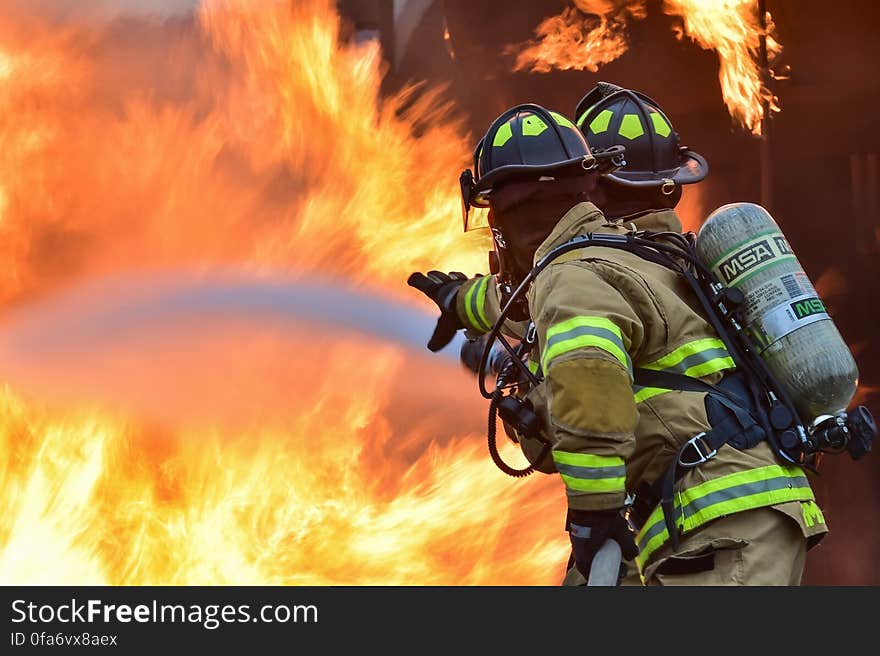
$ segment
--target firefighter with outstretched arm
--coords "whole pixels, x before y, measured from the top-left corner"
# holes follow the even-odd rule
[[[685,281],[675,271],[625,250],[594,245],[553,258],[529,285],[527,300],[511,319],[533,321],[537,338],[530,362],[543,381],[529,391],[528,402],[542,421],[542,436],[552,447],[539,469],[559,472],[569,501],[566,521],[577,571],[588,577],[592,558],[608,538],[620,542],[625,557],[635,557],[643,582],[659,584],[799,584],[807,548],[823,536],[827,529],[803,468],[778,456],[758,426],[740,420],[734,432],[725,422],[729,413],[704,392],[639,386],[632,372],[645,369],[688,376],[710,387],[732,378],[737,366]],[[593,153],[575,122],[534,104],[512,107],[492,124],[477,149],[473,182],[463,179],[467,206],[487,206],[500,268],[497,274],[469,280],[459,274],[413,274],[409,282],[437,302],[442,315],[428,348],[439,350],[461,327],[478,334],[489,331],[511,291],[540,260],[575,237],[596,234],[624,236],[634,230],[681,234],[681,225],[673,209],[682,185],[705,176],[705,160],[678,144],[678,136],[656,103],[638,93],[604,86],[582,100],[576,121],[589,137],[609,139]],[[600,178],[598,162],[618,142],[624,142],[627,165]],[[698,437],[713,432],[710,413],[729,431],[724,447],[709,455]],[[660,482],[672,471],[676,494],[671,512],[662,511]],[[636,501],[625,520],[623,511],[634,494]],[[608,209],[606,216],[593,201]]]

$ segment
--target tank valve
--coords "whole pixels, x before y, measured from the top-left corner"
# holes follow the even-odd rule
[[[868,409],[864,406],[859,406],[843,415],[828,418],[816,426],[809,439],[809,445],[813,451],[847,451],[853,460],[859,460],[872,451],[872,443],[877,434],[876,422]]]

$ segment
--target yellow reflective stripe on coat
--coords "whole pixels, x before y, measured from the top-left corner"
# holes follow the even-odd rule
[[[677,493],[674,504],[675,524],[682,533],[687,533],[719,517],[757,508],[793,501],[812,502],[815,498],[803,470],[796,466],[769,465],[763,467],[736,473],[713,479]],[[641,572],[650,558],[669,538],[662,509],[657,505],[636,537],[639,552],[636,561]]]
[[[487,332],[491,329],[491,325],[485,314],[485,309],[486,297],[490,276],[483,276],[477,282],[472,285],[465,295],[464,304],[466,314],[472,328],[483,332]]]
[[[625,491],[625,461],[619,457],[609,457],[580,453],[553,450],[552,455],[556,469],[560,474],[568,490],[576,493],[591,492],[598,493],[621,492]]]
[[[686,375],[697,376],[691,371],[710,361],[717,359],[731,359],[723,341],[717,338],[705,338],[686,343],[652,363],[645,365],[645,368],[655,370],[675,370]]]
[[[677,348],[668,354],[653,362],[644,366],[645,369],[664,371],[697,378],[735,368],[735,364],[728,351],[723,341],[717,338],[704,338],[687,343]],[[661,388],[634,386],[634,402],[639,403],[655,396],[671,391],[667,389]]]
[[[668,392],[672,390],[662,388],[644,387],[635,385],[633,386],[634,394],[634,399],[637,404],[655,396]]]
[[[578,349],[590,347],[598,348],[610,354],[625,367],[632,377],[632,364],[625,347],[621,331],[618,326],[607,318],[592,316],[577,316],[549,327],[546,336],[546,342],[541,361],[542,368],[546,373],[549,369],[549,364],[554,358]]]
[[[543,372],[539,363],[531,359],[531,356],[527,361],[527,367],[530,372],[534,375],[539,378],[543,377]]]

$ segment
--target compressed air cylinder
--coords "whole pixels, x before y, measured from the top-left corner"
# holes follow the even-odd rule
[[[744,319],[745,325],[772,374],[789,395],[802,419],[809,422],[823,415],[833,415],[844,411],[855,394],[858,378],[857,366],[851,353],[778,225],[763,207],[750,203],[736,203],[723,206],[710,215],[700,230],[696,242],[697,256],[717,277],[723,285],[740,290],[745,296]]]

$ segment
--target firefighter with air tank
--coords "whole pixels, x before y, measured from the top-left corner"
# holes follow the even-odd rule
[[[820,452],[847,450],[854,459],[867,453],[877,429],[865,408],[846,412],[857,382],[856,364],[775,222],[760,206],[744,203],[722,207],[711,215],[697,236],[685,235],[675,209],[683,185],[701,181],[709,171],[705,159],[685,146],[658,104],[643,94],[601,82],[577,106],[574,121],[533,103],[512,107],[494,121],[475,150],[474,169],[461,176],[466,221],[470,207],[487,207],[497,266],[492,274],[468,279],[460,273],[413,273],[408,282],[435,301],[442,313],[428,347],[438,351],[463,327],[471,337],[489,334],[480,369],[484,375],[494,339],[504,340],[504,361],[495,391],[484,390],[492,412],[499,412],[536,470],[561,476],[568,502],[566,526],[573,550],[567,582],[583,583],[590,575],[594,557],[610,541],[618,544],[625,558],[635,560],[642,583],[658,585],[798,585],[807,552],[828,531],[807,477]],[[768,250],[759,257],[742,259],[749,250]],[[520,340],[516,347],[505,342],[502,331]]]

